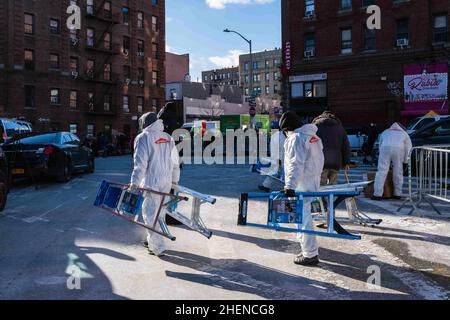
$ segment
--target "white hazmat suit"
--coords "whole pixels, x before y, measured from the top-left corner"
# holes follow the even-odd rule
[[[398,197],[402,197],[402,193],[404,179],[403,170],[403,164],[408,162],[409,153],[411,152],[412,146],[411,140],[409,136],[398,123],[395,123],[387,130],[383,132],[380,138],[380,147],[378,167],[378,171],[376,175],[374,197],[382,197],[384,193],[384,187],[387,175],[388,175],[391,163],[393,163],[393,171],[394,195]]]
[[[285,143],[285,189],[295,190],[298,192],[315,192],[320,190],[320,184],[321,176],[324,166],[324,162],[323,145],[321,139],[316,135],[318,130],[316,125],[310,124],[289,133]],[[303,257],[308,258],[313,258],[318,256],[318,245],[316,236],[308,234],[300,233],[298,235],[301,244]],[[311,198],[307,198],[304,203],[303,210],[303,230],[313,230],[314,228],[311,213]]]
[[[172,183],[178,183],[180,177],[179,158],[175,143],[171,136],[164,132],[164,126],[162,120],[155,120],[157,121],[145,128],[141,134],[137,136],[135,141],[134,168],[131,178],[131,185],[165,193],[169,193],[172,187]],[[144,196],[144,201],[142,206],[142,210],[144,221],[148,226],[153,226],[157,212],[161,202],[162,196],[147,192]],[[158,234],[148,231],[148,235],[147,239],[150,249],[155,255],[159,256],[166,250],[164,237]],[[166,211],[162,210],[160,214],[160,219],[165,219]],[[156,230],[162,231],[158,221],[156,225]]]
[[[284,152],[285,154],[284,146],[286,139],[285,134],[281,131],[277,131],[271,136],[270,147],[270,151],[272,164],[270,168],[262,170],[262,174],[267,175],[263,182],[263,187],[273,190],[279,188],[280,182],[270,177],[271,176],[276,176],[278,172],[280,172],[284,166]],[[273,164],[275,161],[276,165]],[[281,161],[281,166],[279,165]]]

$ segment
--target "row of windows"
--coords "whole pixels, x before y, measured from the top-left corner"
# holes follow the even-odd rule
[[[253,88],[253,90],[255,94],[260,95],[262,94],[262,88],[259,86],[257,86]],[[279,92],[279,87],[277,84],[273,86],[273,94],[278,94]],[[264,93],[267,95],[271,94],[271,90],[270,92],[271,87],[269,86],[265,86],[265,88]],[[245,95],[248,96],[250,93],[249,88],[245,88],[244,91],[245,91]]]
[[[279,81],[280,80],[280,76],[279,72],[273,72],[271,77],[271,73],[265,73],[264,75],[264,79],[266,82],[270,81],[271,78],[275,81]],[[253,82],[261,82],[261,74],[254,74],[253,77]],[[249,75],[245,75],[243,81],[244,79],[244,83],[249,83],[250,76]]]
[[[345,11],[351,11],[354,4],[359,2],[363,8],[373,5],[374,5],[378,4],[376,0],[339,0],[340,10]],[[305,16],[307,17],[314,16],[316,13],[316,0],[304,0],[304,4]],[[408,2],[411,0],[393,0],[394,3]]]
[[[436,15],[433,20],[434,42],[439,43],[448,42],[448,23],[446,14],[441,15]],[[410,23],[408,18],[396,20],[396,33],[395,46],[403,47],[404,46],[410,46]],[[341,54],[349,54],[353,52],[353,42],[352,29],[351,27],[341,28]],[[365,51],[376,50],[377,46],[376,41],[376,30],[369,30],[366,25],[363,25],[363,47]],[[309,32],[304,34],[304,55],[307,59],[316,55],[316,41],[314,32]]]
[[[276,58],[272,60],[265,60],[264,63],[264,67],[266,68],[279,67],[280,61],[278,58]],[[262,69],[262,63],[264,62],[258,61],[254,61],[253,64],[253,70],[257,70]],[[244,71],[249,71],[249,67],[250,63],[249,62],[245,62],[244,65]]]
[[[34,86],[25,86],[24,92],[25,96],[25,108],[36,108],[36,91]],[[70,90],[68,100],[70,109],[75,110],[79,109],[79,101],[80,95],[78,90]],[[50,91],[50,105],[59,106],[61,105],[61,89],[57,88],[52,88]],[[102,97],[101,101],[104,112],[112,112],[112,96],[107,94]],[[93,111],[96,104],[97,103],[95,94],[91,91],[86,94],[88,110]],[[131,101],[131,97],[125,94],[122,98],[122,111],[125,113],[130,113]],[[136,99],[136,109],[138,113],[144,113],[144,97],[138,96]],[[157,108],[159,104],[159,99],[152,99],[152,108]]]
[[[86,69],[85,74],[88,79],[98,79],[99,73],[102,75],[101,79],[105,81],[112,81],[112,64],[108,63],[104,64],[100,72],[96,71],[96,61],[93,59],[88,59],[86,63]],[[24,54],[24,68],[27,70],[35,70],[35,55],[34,50],[25,49]],[[77,77],[80,75],[79,60],[77,57],[70,57],[69,68],[72,76]],[[58,54],[51,53],[49,57],[49,68],[55,70],[60,70],[60,58]],[[138,68],[137,78],[140,84],[144,85],[145,79],[145,68]],[[123,73],[124,81],[132,78],[130,66],[125,65],[123,68]],[[159,85],[159,72],[155,70],[152,73],[151,85]]]
[[[205,81],[211,80],[221,80],[230,79],[232,78],[232,74],[230,73],[225,73],[223,74],[211,74],[208,80],[208,75],[205,75],[204,78]],[[237,76],[237,74],[233,74],[233,76]]]
[[[28,35],[34,35],[36,28],[35,15],[30,13],[24,13],[24,33]],[[49,30],[50,34],[54,35],[58,35],[61,33],[61,29],[60,20],[55,18],[49,18]],[[137,14],[137,29],[143,29],[145,25],[144,16],[143,12],[139,11]],[[124,7],[122,11],[123,18],[123,22],[125,25],[129,25],[130,21],[129,7]],[[105,17],[110,18],[112,17],[111,12],[111,3],[107,0],[104,5],[104,13]],[[158,16],[152,16],[152,32],[159,32],[158,20]],[[88,4],[87,13],[90,14],[94,14],[93,7],[91,8]],[[77,30],[71,30],[72,33]]]

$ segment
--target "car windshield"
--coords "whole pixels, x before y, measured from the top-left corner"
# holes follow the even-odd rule
[[[46,134],[29,137],[19,140],[22,142],[20,143],[29,144],[48,144],[59,143],[60,137],[61,136],[57,133],[48,133],[50,134]]]

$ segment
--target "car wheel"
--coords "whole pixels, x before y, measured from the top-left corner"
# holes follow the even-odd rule
[[[90,174],[94,173],[95,169],[95,159],[96,158],[92,157],[88,160],[88,167],[86,171],[86,173]]]
[[[62,172],[57,178],[58,182],[65,183],[70,181],[71,179],[71,165],[69,160],[67,159],[65,159],[64,163],[64,167],[62,168]]]
[[[4,209],[6,205],[8,192],[8,182],[6,176],[2,173],[0,173],[0,211],[1,213]]]

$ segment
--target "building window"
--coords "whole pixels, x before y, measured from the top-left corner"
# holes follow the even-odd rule
[[[245,63],[244,64],[244,71],[249,71],[249,63],[247,62]]]
[[[364,24],[363,26],[364,32],[364,50],[369,51],[377,50],[376,49],[376,30],[374,29],[372,30],[367,28],[367,25]]]
[[[31,35],[34,34],[35,26],[35,20],[34,15],[25,13],[27,14],[24,15],[24,33],[27,34]]]
[[[70,71],[73,72],[78,72],[79,68],[78,65],[78,58],[76,57],[70,57]]]
[[[145,53],[145,45],[143,40],[138,40],[137,44],[138,56],[143,57],[144,57]]]
[[[95,60],[88,60],[86,66],[86,74],[88,78],[92,79],[94,78],[95,68]]]
[[[434,42],[447,42],[448,40],[448,22],[447,15],[439,15],[434,17]]]
[[[106,81],[111,81],[111,65],[109,62],[108,64],[104,64],[103,73],[103,79]]]
[[[131,42],[130,37],[124,36],[123,39],[123,53],[127,56],[129,54],[130,50]]]
[[[315,34],[313,33],[306,33],[304,37],[305,55],[305,57],[312,56],[310,57],[315,56],[315,43],[316,45],[315,38]]]
[[[88,103],[89,111],[94,111],[95,96],[93,92],[88,92]]]
[[[104,12],[106,18],[111,19],[112,17],[112,6],[111,1],[105,1],[103,8]]]
[[[314,15],[315,11],[315,0],[305,0],[305,16],[307,16]]]
[[[140,85],[144,85],[145,83],[145,69],[141,68],[139,68],[138,71],[138,80]]]
[[[93,124],[87,124],[87,137],[95,137],[95,125]]]
[[[253,90],[256,95],[261,95],[261,91],[262,93],[261,88],[262,87],[254,87],[254,90]]]
[[[254,63],[253,61],[253,69],[255,70],[259,70],[260,68],[260,62],[259,61],[255,61]]]
[[[137,100],[138,101],[137,105],[137,109],[138,113],[143,113],[144,107],[144,97],[138,97]]]
[[[152,30],[153,32],[157,32],[159,31],[158,24],[158,17],[156,16],[152,16]]]
[[[343,10],[351,10],[352,8],[352,0],[340,0],[340,9]]]
[[[270,60],[266,60],[265,63],[265,68],[270,68]]]
[[[24,68],[27,70],[34,70],[35,68],[34,56],[34,52],[33,50],[25,49],[24,54]]]
[[[274,85],[274,94],[278,94],[278,85]]]
[[[35,87],[33,86],[25,85],[24,89],[25,99],[25,108],[35,108]]]
[[[78,129],[78,125],[73,123],[69,125],[69,132],[72,134],[77,134],[78,130],[76,129]]]
[[[153,100],[152,98],[152,107],[153,111],[157,111],[159,108],[159,99],[154,98]]]
[[[317,81],[315,82],[300,82],[291,84],[291,98],[322,98],[327,96],[327,88],[326,81]]]
[[[375,0],[362,0],[362,5],[363,7],[367,7],[371,5],[374,5],[375,4]]]
[[[112,125],[110,124],[105,124],[104,127],[104,132],[108,134],[110,134],[112,130]]]
[[[124,79],[131,79],[131,70],[130,66],[123,66],[123,73]]]
[[[123,24],[125,25],[129,25],[130,16],[129,13],[130,11],[128,7],[124,7],[122,8],[123,20]]]
[[[153,3],[151,4],[155,6],[158,5],[158,0],[152,0],[151,2]]]
[[[111,48],[111,33],[107,32],[109,33],[105,33],[104,38],[104,49],[109,50],[111,50],[112,46]]]
[[[347,54],[352,53],[352,30],[351,28],[341,29],[341,53],[343,54]]]
[[[51,92],[51,96],[50,103],[53,105],[59,105],[60,103],[60,89],[53,88],[55,89],[51,89],[50,94]]]
[[[50,24],[50,33],[54,35],[58,35],[60,34],[59,21],[59,20],[54,19],[50,19],[49,26]]]
[[[158,86],[157,85],[159,84],[158,77],[158,71],[152,71],[152,85]]]
[[[153,43],[152,45],[152,49],[153,59],[159,59],[158,46],[158,44],[157,43]]]
[[[129,96],[125,95],[124,97],[123,95],[123,111],[124,113],[128,113],[130,112],[129,105]]]
[[[274,72],[273,77],[274,77],[274,81],[278,81],[279,79],[279,73],[278,72]]]
[[[256,74],[254,75],[253,76],[253,82],[259,82],[261,81],[261,77],[260,74]]]
[[[76,91],[70,91],[69,103],[69,107],[72,109],[77,109],[78,105],[78,92]]]
[[[407,19],[400,19],[402,20],[397,20],[396,25],[397,23],[397,31],[396,40],[402,40],[402,39],[410,41],[409,40],[409,20]]]
[[[265,86],[265,94],[268,95],[270,94],[270,87],[269,86]]]
[[[93,15],[94,13],[94,0],[87,0],[87,2],[86,11],[88,15]]]
[[[50,68],[53,69],[59,69],[60,65],[59,64],[59,55],[57,54],[50,54]]]
[[[103,107],[104,111],[109,112],[111,109],[111,96],[109,95],[104,95]]]
[[[86,35],[87,33],[87,46],[89,47],[93,47],[94,45],[95,33],[94,29],[90,28],[87,28]]]
[[[143,29],[144,27],[144,13],[140,11],[137,14],[137,26],[139,29]]]
[[[266,82],[270,81],[270,73],[265,73],[265,80]]]

